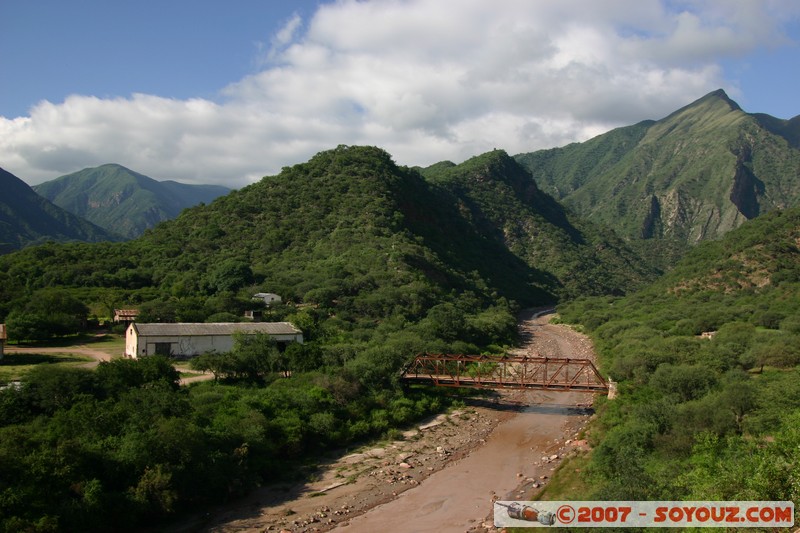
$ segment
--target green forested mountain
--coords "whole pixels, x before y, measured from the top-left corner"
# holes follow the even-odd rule
[[[564,321],[582,324],[595,340],[603,373],[619,381],[620,399],[600,405],[598,422],[591,433],[596,446],[582,479],[584,491],[578,496],[614,500],[747,500],[751,499],[799,501],[800,495],[800,242],[800,208],[772,211],[742,225],[718,241],[704,242],[692,249],[674,269],[646,289],[620,299],[599,298],[575,300],[558,308]]]
[[[567,211],[551,196],[540,190],[523,167],[503,151],[497,150],[473,158],[459,165],[440,163],[422,170],[427,179],[451,195],[461,217],[468,221],[482,238],[495,241],[526,263],[555,277],[558,283],[560,296],[573,297],[580,295],[623,293],[653,278],[653,273],[628,246],[611,232],[586,223]]]
[[[170,181],[158,181],[116,164],[108,164],[97,167],[85,169],[33,187],[35,191],[57,205],[108,230],[128,238],[134,238],[140,235],[147,229],[165,220],[175,218],[183,209],[202,203],[208,203],[230,191],[226,187],[211,185],[191,185]]]
[[[35,193],[26,183],[7,171],[0,169],[0,233],[0,255],[29,245],[51,241],[86,241],[93,242],[107,240],[120,240],[116,236],[60,208]]]
[[[611,131],[585,142],[515,156],[530,171],[539,185],[581,216],[612,227],[627,239],[664,239],[691,244],[707,239],[717,238],[746,221],[771,210],[800,204],[800,116],[788,121],[761,114],[747,114],[719,89],[658,121],[648,121]]]
[[[653,274],[637,266],[634,256],[618,241],[573,223],[551,197],[538,191],[522,168],[503,152],[489,153],[425,180],[416,170],[397,167],[383,150],[366,147],[339,147],[214,201],[211,205],[188,208],[178,218],[148,231],[140,238],[128,244],[43,248],[9,257],[5,264],[10,288],[61,286],[150,292],[164,297],[205,299],[224,293],[267,289],[292,302],[331,306],[363,316],[384,317],[396,312],[417,320],[449,293],[468,293],[487,303],[501,296],[527,306],[549,303],[569,294],[616,293],[636,286]],[[201,313],[202,305],[194,305],[193,317]],[[479,175],[481,186],[473,183]]]

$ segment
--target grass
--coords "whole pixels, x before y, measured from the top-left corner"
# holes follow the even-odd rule
[[[117,358],[121,357],[125,349],[125,337],[120,335],[112,334],[105,334],[87,339],[84,344],[93,349],[106,353],[113,358]]]
[[[65,348],[65,352],[69,352],[69,348],[83,346],[106,353],[113,358],[120,358],[124,352],[125,346],[125,336],[116,334],[106,333],[83,335],[72,335],[50,340],[24,344],[8,343],[7,346],[11,348],[15,347],[38,348]]]
[[[72,354],[41,354],[31,353],[29,354],[5,354],[2,360],[0,360],[0,382],[7,382],[19,380],[32,369],[38,365],[45,364],[49,364],[61,366],[76,366],[93,360],[91,358]]]
[[[191,370],[190,361],[186,360],[177,361],[173,360],[172,363],[175,369],[179,371],[181,377],[184,378],[199,376],[204,375],[203,372],[199,372],[192,369]]]
[[[592,489],[587,482],[583,473],[590,462],[589,453],[580,453],[579,455],[573,456],[565,459],[559,466],[553,475],[550,481],[534,499],[544,501],[554,501],[579,500],[584,496],[592,492]]]
[[[23,346],[27,349],[47,348],[49,350],[55,348],[64,350],[41,353],[32,352],[28,353],[6,353],[0,363],[0,383],[21,380],[35,366],[43,364],[63,366],[76,366],[95,361],[92,357],[73,352],[72,349],[87,348],[107,354],[110,358],[115,359],[122,357],[125,345],[125,340],[124,336],[113,334],[98,334],[94,335],[74,335],[43,342],[20,345],[16,344],[8,344],[6,348],[11,349]]]

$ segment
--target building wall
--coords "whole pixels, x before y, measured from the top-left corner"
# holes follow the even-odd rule
[[[138,339],[133,324],[132,324],[127,327],[126,332],[126,343],[124,355],[129,358],[137,358],[138,350]]]
[[[234,340],[232,335],[164,336],[137,336],[135,330],[130,325],[126,338],[126,348],[125,353],[126,357],[135,358],[159,354],[159,345],[165,348],[169,344],[169,353],[164,355],[170,355],[174,357],[190,357],[210,352],[223,353],[231,351],[234,345]],[[303,342],[302,334],[294,335],[271,335],[278,343]]]

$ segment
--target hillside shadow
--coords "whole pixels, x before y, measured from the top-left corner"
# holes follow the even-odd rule
[[[472,407],[478,407],[490,409],[497,411],[504,411],[521,412],[541,414],[561,414],[566,413],[570,415],[589,415],[594,413],[594,409],[590,407],[571,404],[552,403],[540,404],[533,404],[502,397],[498,393],[496,397],[487,397],[481,398],[475,397],[464,399],[465,405]]]

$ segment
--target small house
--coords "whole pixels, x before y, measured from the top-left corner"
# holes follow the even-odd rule
[[[280,303],[283,301],[279,295],[272,293],[260,293],[253,295],[253,300],[258,300],[263,301],[266,306],[269,306],[274,303]]]
[[[257,321],[261,321],[263,318],[263,310],[258,309],[254,310],[244,310],[244,317],[250,320]]]
[[[114,309],[114,315],[113,320],[115,324],[123,323],[128,324],[136,320],[139,313],[138,309]]]
[[[143,356],[160,355],[182,358],[213,352],[220,353],[229,352],[234,347],[234,335],[238,333],[245,334],[265,333],[278,342],[279,348],[293,342],[303,343],[303,332],[288,322],[259,322],[257,323],[133,323],[126,329],[126,340],[125,357],[136,359]]]

